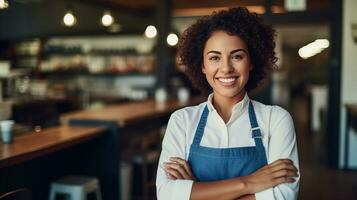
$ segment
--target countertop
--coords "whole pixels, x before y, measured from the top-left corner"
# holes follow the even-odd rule
[[[127,125],[134,124],[139,121],[150,119],[157,117],[163,116],[171,113],[178,109],[188,106],[196,105],[206,100],[205,98],[201,97],[197,97],[190,99],[187,103],[182,103],[177,100],[173,99],[167,101],[163,103],[158,103],[153,100],[149,100],[138,102],[134,102],[110,105],[100,109],[92,110],[83,110],[65,114],[61,116],[61,124],[68,124],[70,120],[95,120],[112,121],[117,122],[119,127],[123,127]]]
[[[84,127],[68,126],[64,125],[62,126],[58,126],[51,128],[45,129],[39,132],[31,132],[14,138],[12,144],[4,144],[0,141],[0,168],[7,167],[13,165],[18,164],[25,161],[33,159],[37,157],[46,155],[53,152],[72,146],[79,143],[84,142],[97,137],[105,133],[105,127]]]

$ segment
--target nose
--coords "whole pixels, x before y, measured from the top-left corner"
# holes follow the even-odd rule
[[[229,73],[233,71],[234,69],[232,63],[230,59],[225,59],[222,63],[221,68],[220,66],[220,71],[224,73]]]

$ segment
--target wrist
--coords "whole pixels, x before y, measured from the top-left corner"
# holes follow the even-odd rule
[[[237,181],[237,185],[236,183],[237,189],[236,187],[237,191],[242,195],[246,195],[251,194],[251,187],[248,180],[247,181],[247,177],[240,177],[236,179]]]

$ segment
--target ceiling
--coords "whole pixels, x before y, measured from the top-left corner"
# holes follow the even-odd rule
[[[11,6],[9,11],[2,16],[4,20],[12,19],[14,23],[10,23],[13,27],[9,27],[9,23],[3,24],[9,35],[13,36],[17,32],[23,32],[17,37],[37,35],[58,35],[65,34],[69,35],[76,34],[91,34],[106,33],[106,30],[95,25],[104,8],[109,8],[117,15],[125,33],[142,33],[147,25],[155,21],[155,12],[157,8],[157,3],[166,0],[75,0],[75,8],[80,20],[78,26],[70,30],[60,26],[59,22],[65,9],[65,5],[72,0],[55,1],[49,0],[14,0],[16,6]],[[207,15],[212,13],[212,11],[234,6],[242,6],[259,13],[264,13],[264,0],[172,0],[172,13],[174,17],[173,22],[176,29],[181,32],[189,25],[194,22],[197,16]],[[316,38],[328,38],[329,34],[328,25],[315,24],[309,25],[305,23],[300,26],[289,20],[297,16],[289,16],[288,24],[281,27],[277,27],[278,31],[282,36],[285,44],[285,38],[289,38],[286,42],[287,46],[297,47]],[[325,11],[330,12],[330,0],[307,0],[307,11]],[[284,0],[271,0],[273,5],[273,11],[285,12],[284,5]],[[28,18],[35,22],[25,27],[23,22]],[[35,5],[28,8],[28,12],[23,12],[26,3]],[[305,21],[309,22],[313,17],[308,16]],[[30,15],[33,9],[42,12],[34,12]],[[16,7],[21,7],[22,11],[16,10]],[[41,30],[37,32],[29,31],[26,30]],[[46,7],[46,12],[42,10]],[[23,28],[19,31],[19,27]]]
[[[172,0],[172,8],[174,16],[197,16],[210,14],[214,10],[230,7],[237,6],[247,7],[251,10],[260,14],[264,13],[264,0]],[[84,2],[100,4],[114,7],[119,9],[124,10],[136,11],[136,13],[151,13],[155,12],[157,2],[161,1],[163,0],[76,0]],[[307,0],[306,4],[307,10],[324,10],[322,11],[330,10],[330,0]],[[272,0],[272,11],[278,13],[285,12],[284,4],[284,0]]]

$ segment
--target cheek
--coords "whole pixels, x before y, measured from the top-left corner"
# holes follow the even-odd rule
[[[246,67],[245,69],[244,67],[244,73],[247,75],[251,74],[250,73],[250,67]]]
[[[240,82],[241,80],[241,84],[246,84],[248,81],[250,76],[250,72],[251,72],[248,64],[248,66],[246,65],[240,65],[238,66],[237,66],[236,70],[240,75],[241,77]]]
[[[206,75],[207,76],[209,76],[215,73],[217,67],[212,63],[208,62],[204,62],[203,65],[202,69],[202,73]]]
[[[250,71],[250,67],[249,63],[239,63],[241,64],[237,64],[236,70],[242,74],[248,75]]]

